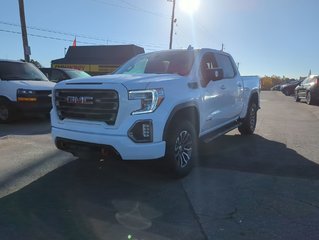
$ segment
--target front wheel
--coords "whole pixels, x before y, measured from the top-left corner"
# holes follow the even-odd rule
[[[170,129],[169,133],[166,140],[166,153],[165,157],[168,164],[173,173],[177,177],[183,177],[187,175],[192,169],[197,158],[197,144],[198,144],[196,131],[194,126],[191,122],[187,121],[183,121],[174,124]]]
[[[296,102],[300,102],[300,98],[299,97],[298,92],[295,92],[295,100]]]
[[[246,116],[243,120],[241,125],[238,128],[239,132],[243,135],[250,135],[254,133],[256,127],[257,119],[257,112],[258,108],[256,103],[254,102],[253,102],[249,104],[249,105]]]
[[[11,106],[10,102],[2,100],[0,100],[0,123],[8,123],[14,120],[14,116],[15,116],[13,108]]]

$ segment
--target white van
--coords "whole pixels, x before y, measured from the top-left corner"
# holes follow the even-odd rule
[[[32,114],[34,113],[48,115],[52,107],[51,98],[52,94],[52,90],[55,84],[49,81],[45,75],[37,68],[33,64],[19,61],[4,60],[0,60],[0,123],[6,123],[12,121],[19,115],[25,113]]]

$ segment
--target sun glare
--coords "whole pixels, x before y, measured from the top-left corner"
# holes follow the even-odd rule
[[[198,0],[179,0],[180,8],[185,12],[189,14],[193,14],[199,7],[200,1]]]

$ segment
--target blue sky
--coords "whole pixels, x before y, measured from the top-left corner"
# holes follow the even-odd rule
[[[190,44],[196,48],[206,47],[220,49],[223,42],[226,51],[232,54],[236,62],[240,63],[240,71],[242,75],[275,75],[298,78],[307,75],[310,68],[313,74],[319,74],[318,56],[319,52],[319,33],[318,29],[319,15],[319,0],[200,0],[200,5],[198,9],[192,16],[182,11],[179,5],[179,0],[177,0],[176,13],[177,22],[175,26],[173,48],[186,48]],[[134,44],[144,47],[147,52],[157,50],[167,49],[169,44],[170,20],[172,3],[164,0],[31,0],[24,0],[27,26],[31,27],[28,31],[32,55],[30,57],[38,61],[45,66],[49,66],[51,60],[64,57],[64,49],[71,45],[76,34],[78,45],[103,44]],[[21,35],[11,32],[20,32],[19,21],[18,0],[1,0],[0,31],[0,58],[11,59],[23,59],[23,52]],[[37,37],[31,35],[40,35],[61,40]]]

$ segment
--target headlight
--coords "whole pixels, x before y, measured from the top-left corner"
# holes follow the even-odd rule
[[[30,95],[35,93],[35,91],[34,90],[22,89],[18,89],[17,91],[17,95]]]
[[[164,99],[164,90],[162,89],[151,89],[149,90],[138,90],[130,91],[128,92],[128,96],[129,100],[140,100],[140,108],[132,112],[131,114],[134,115],[149,113],[150,113],[154,112]]]
[[[17,101],[20,102],[36,102],[37,100],[37,99],[34,94],[35,94],[35,91],[34,90],[24,89],[17,89]]]

